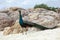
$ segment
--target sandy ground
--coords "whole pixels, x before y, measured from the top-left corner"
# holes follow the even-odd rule
[[[2,34],[4,32],[0,32],[0,40],[60,40],[60,28],[56,28],[58,29],[48,30],[35,32],[27,32],[27,34],[21,34],[23,33],[16,34],[12,34],[5,36]]]

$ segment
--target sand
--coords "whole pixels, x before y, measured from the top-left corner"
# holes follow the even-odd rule
[[[60,28],[56,28],[56,29],[49,30],[51,29],[42,31],[34,32],[27,32],[27,35],[26,33],[24,34],[21,33],[17,34],[12,34],[5,36],[1,33],[3,33],[3,31],[0,32],[0,40],[60,40]]]

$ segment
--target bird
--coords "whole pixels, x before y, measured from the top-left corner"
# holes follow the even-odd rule
[[[51,28],[46,28],[45,26],[39,25],[39,24],[27,21],[24,21],[22,18],[21,11],[19,9],[19,23],[21,26],[26,28],[26,26],[39,28],[39,29],[43,30],[48,29],[53,29],[57,27]]]
[[[33,25],[29,24],[28,23],[27,21],[23,21],[21,13],[21,11],[19,11],[19,23],[22,27],[31,26]]]

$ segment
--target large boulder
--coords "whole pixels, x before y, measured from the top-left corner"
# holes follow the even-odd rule
[[[44,9],[45,10],[40,9],[42,10],[38,10],[42,12],[33,12],[28,14],[28,16],[26,16],[22,19],[28,21],[29,21],[43,26],[47,28],[55,28],[53,27],[57,26],[58,22],[59,24],[60,17],[59,19],[59,14],[55,12],[51,11],[48,11]],[[28,20],[28,19],[29,19],[30,20]]]

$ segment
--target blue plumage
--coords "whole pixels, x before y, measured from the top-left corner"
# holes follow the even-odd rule
[[[32,25],[28,24],[28,22],[23,21],[21,13],[21,11],[19,11],[19,23],[22,27],[26,27],[27,25],[30,26]]]
[[[23,22],[22,16],[20,11],[19,18],[19,24],[21,25],[25,24]]]

